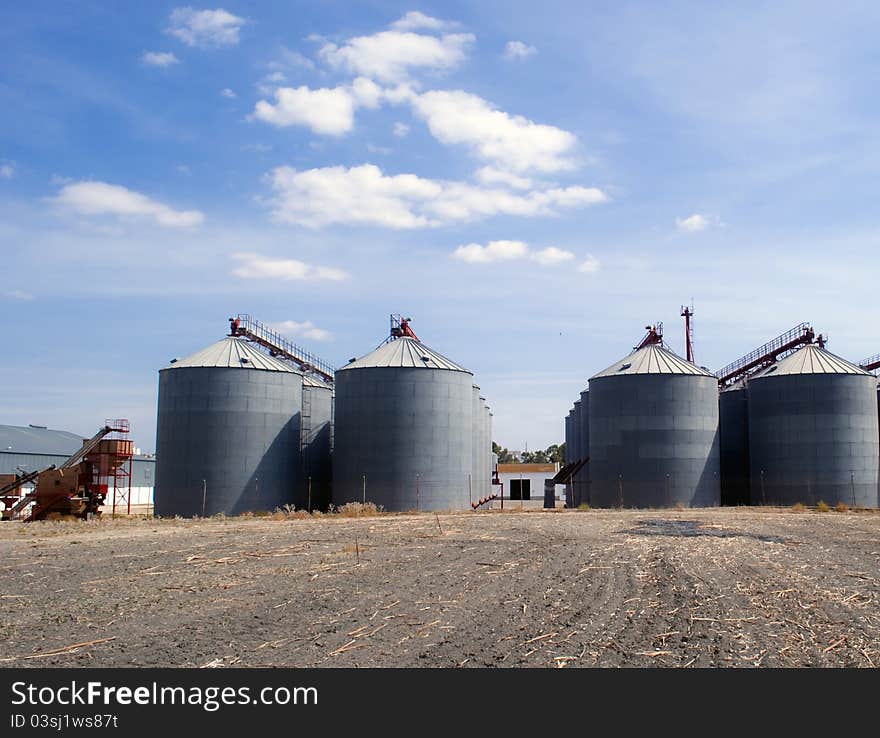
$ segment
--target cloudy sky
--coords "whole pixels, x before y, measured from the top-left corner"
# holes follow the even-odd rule
[[[6,330],[0,370],[0,423],[39,424],[90,434],[107,417],[130,417],[138,446],[154,448],[157,369],[223,336],[230,314],[252,313],[337,366],[372,349],[386,336],[389,312],[405,313],[424,342],[472,370],[494,410],[495,439],[508,447],[542,447],[562,440],[564,415],[589,376],[627,353],[652,322],[663,321],[669,346],[683,352],[682,304],[694,301],[697,362],[714,370],[802,320],[831,335],[829,349],[855,361],[880,350],[877,307],[880,146],[876,2],[739,2],[724,8],[706,2],[425,2],[232,2],[214,5],[46,0],[4,5],[0,34],[0,241],[4,267],[0,301]]]

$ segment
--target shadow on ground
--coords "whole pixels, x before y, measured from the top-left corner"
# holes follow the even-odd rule
[[[742,537],[755,539],[763,542],[786,543],[786,539],[779,536],[750,533],[726,529],[714,525],[708,526],[700,521],[684,520],[651,519],[647,520],[637,521],[636,526],[622,532],[633,535],[682,537],[691,537],[704,536],[724,538]]]

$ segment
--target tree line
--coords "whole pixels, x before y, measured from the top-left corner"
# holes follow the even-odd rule
[[[510,450],[493,441],[492,446],[492,452],[498,456],[498,463],[564,463],[565,453],[565,444],[553,444],[543,450],[529,451],[524,451]]]

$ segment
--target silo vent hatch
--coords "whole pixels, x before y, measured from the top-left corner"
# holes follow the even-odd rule
[[[631,368],[632,364],[630,363],[625,363],[619,367],[618,371],[623,371],[628,369]]]
[[[421,357],[422,361],[427,362],[431,361],[431,359],[429,356],[425,355],[424,355]]]

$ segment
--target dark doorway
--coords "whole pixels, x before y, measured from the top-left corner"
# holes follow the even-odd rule
[[[510,481],[510,500],[530,500],[530,479],[514,479]]]

